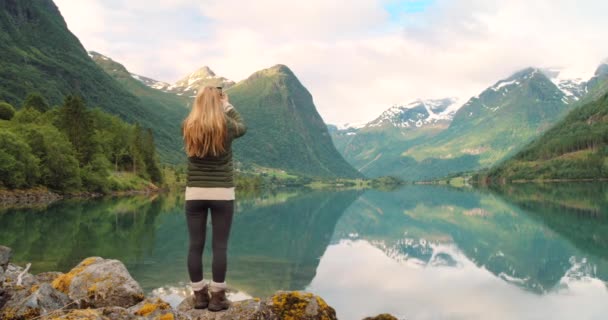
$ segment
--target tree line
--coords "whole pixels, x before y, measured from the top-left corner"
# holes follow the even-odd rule
[[[98,108],[88,108],[82,98],[72,95],[66,96],[62,105],[51,107],[41,94],[33,93],[28,95],[19,110],[5,102],[0,102],[0,188],[21,189],[43,186],[55,191],[65,193],[85,191],[106,193],[115,190],[124,190],[134,188],[133,179],[146,180],[158,184],[164,182],[151,128],[142,128],[138,123],[130,124],[113,115],[107,113]],[[130,180],[120,177],[130,175]]]

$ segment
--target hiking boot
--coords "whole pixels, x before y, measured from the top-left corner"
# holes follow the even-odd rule
[[[208,286],[206,286],[202,289],[198,291],[194,291],[194,308],[197,309],[204,309],[208,307],[209,303],[209,293]]]
[[[226,310],[230,307],[231,303],[230,302],[226,297],[226,291],[225,289],[221,289],[216,291],[212,290],[211,291],[211,298],[208,306],[208,310],[211,311],[217,311]]]

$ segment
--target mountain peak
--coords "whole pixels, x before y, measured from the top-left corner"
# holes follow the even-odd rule
[[[190,77],[196,76],[201,77],[208,77],[206,78],[216,77],[216,74],[207,66],[203,66],[196,71],[190,74]]]
[[[285,65],[283,64],[277,64],[269,68],[261,70],[255,73],[254,74],[254,75],[273,76],[277,76],[282,75],[290,77],[295,77],[295,75],[291,69]]]
[[[366,125],[368,127],[377,127],[390,126],[400,128],[410,128],[436,124],[440,122],[447,122],[451,121],[455,108],[458,104],[458,99],[454,98],[446,98],[442,99],[417,99],[403,105],[396,105],[386,110],[377,118]]]
[[[579,73],[573,73],[572,70],[567,70],[560,68],[546,68],[541,70],[543,74],[549,78],[564,94],[569,100],[565,100],[570,102],[573,101],[578,101],[586,92],[586,81],[584,80],[584,76]]]
[[[608,75],[608,59],[605,61],[600,65],[598,67],[595,72],[595,76],[597,76]]]

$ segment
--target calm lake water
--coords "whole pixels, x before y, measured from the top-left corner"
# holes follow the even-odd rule
[[[231,299],[267,296],[278,290],[306,290],[321,295],[337,310],[340,319],[355,319],[386,312],[404,319],[608,319],[608,185],[604,184],[513,185],[504,189],[477,191],[435,186],[407,186],[394,191],[287,191],[239,200],[229,250],[228,284],[239,291]],[[22,209],[0,209],[0,243],[14,248],[14,262],[24,265],[31,261],[33,273],[54,270],[67,271],[85,257],[94,256],[120,259],[149,294],[160,295],[176,305],[184,294],[188,278],[185,267],[187,241],[182,194],[81,201],[64,201],[45,207]],[[205,259],[206,275],[211,261]]]

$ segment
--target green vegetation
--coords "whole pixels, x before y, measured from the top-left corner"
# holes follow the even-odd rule
[[[279,65],[258,72],[227,90],[230,100],[241,113],[249,128],[248,133],[236,141],[234,147],[236,158],[241,161],[245,169],[251,171],[254,165],[280,169],[299,176],[316,177],[341,177],[356,178],[362,175],[349,165],[336,150],[332,142],[326,126],[315,108],[311,95],[287,66]]]
[[[16,111],[14,107],[8,103],[4,102],[0,102],[0,120],[10,120],[14,116],[15,112]]]
[[[68,29],[56,5],[50,0],[25,0],[23,1],[0,1],[0,101],[5,101],[15,106],[31,106],[41,112],[47,111],[49,106],[62,104],[65,96],[73,94],[80,96],[91,106],[98,107],[131,123],[140,123],[143,127],[152,128],[161,159],[169,163],[180,163],[183,159],[179,129],[179,121],[185,113],[184,109],[173,105],[162,108],[158,106],[163,103],[138,98],[128,91],[93,62],[79,41]],[[24,99],[28,93],[38,93]]]
[[[606,94],[597,100],[586,104],[574,110],[564,119],[542,136],[531,143],[514,157],[490,170],[479,174],[475,179],[485,182],[529,180],[578,179],[608,179],[608,95]]]
[[[37,93],[30,93],[24,100],[22,108],[32,108],[38,111],[43,113],[51,109],[44,97]]]
[[[161,185],[163,179],[151,129],[144,130],[137,124],[131,125],[98,109],[88,109],[81,98],[74,96],[67,96],[62,106],[50,109],[46,112],[39,112],[40,104],[28,104],[16,113],[10,121],[0,119],[0,142],[3,147],[0,151],[0,188],[19,189],[43,186],[57,192],[66,193],[85,191],[106,193],[113,190],[127,190],[140,189],[151,186],[149,181]],[[36,101],[44,101],[43,97],[36,97]],[[123,171],[130,171],[130,175]]]
[[[435,136],[447,127],[445,123],[434,124],[419,128],[398,128],[391,126],[370,127],[362,128],[354,132],[347,131],[343,132],[330,127],[332,138],[339,152],[356,168],[367,176],[372,178],[387,175],[393,175],[410,180],[415,180],[427,177],[424,171],[437,172],[428,167],[420,172],[418,163],[412,157],[403,157],[402,154],[409,149]],[[441,163],[445,165],[446,160]]]

